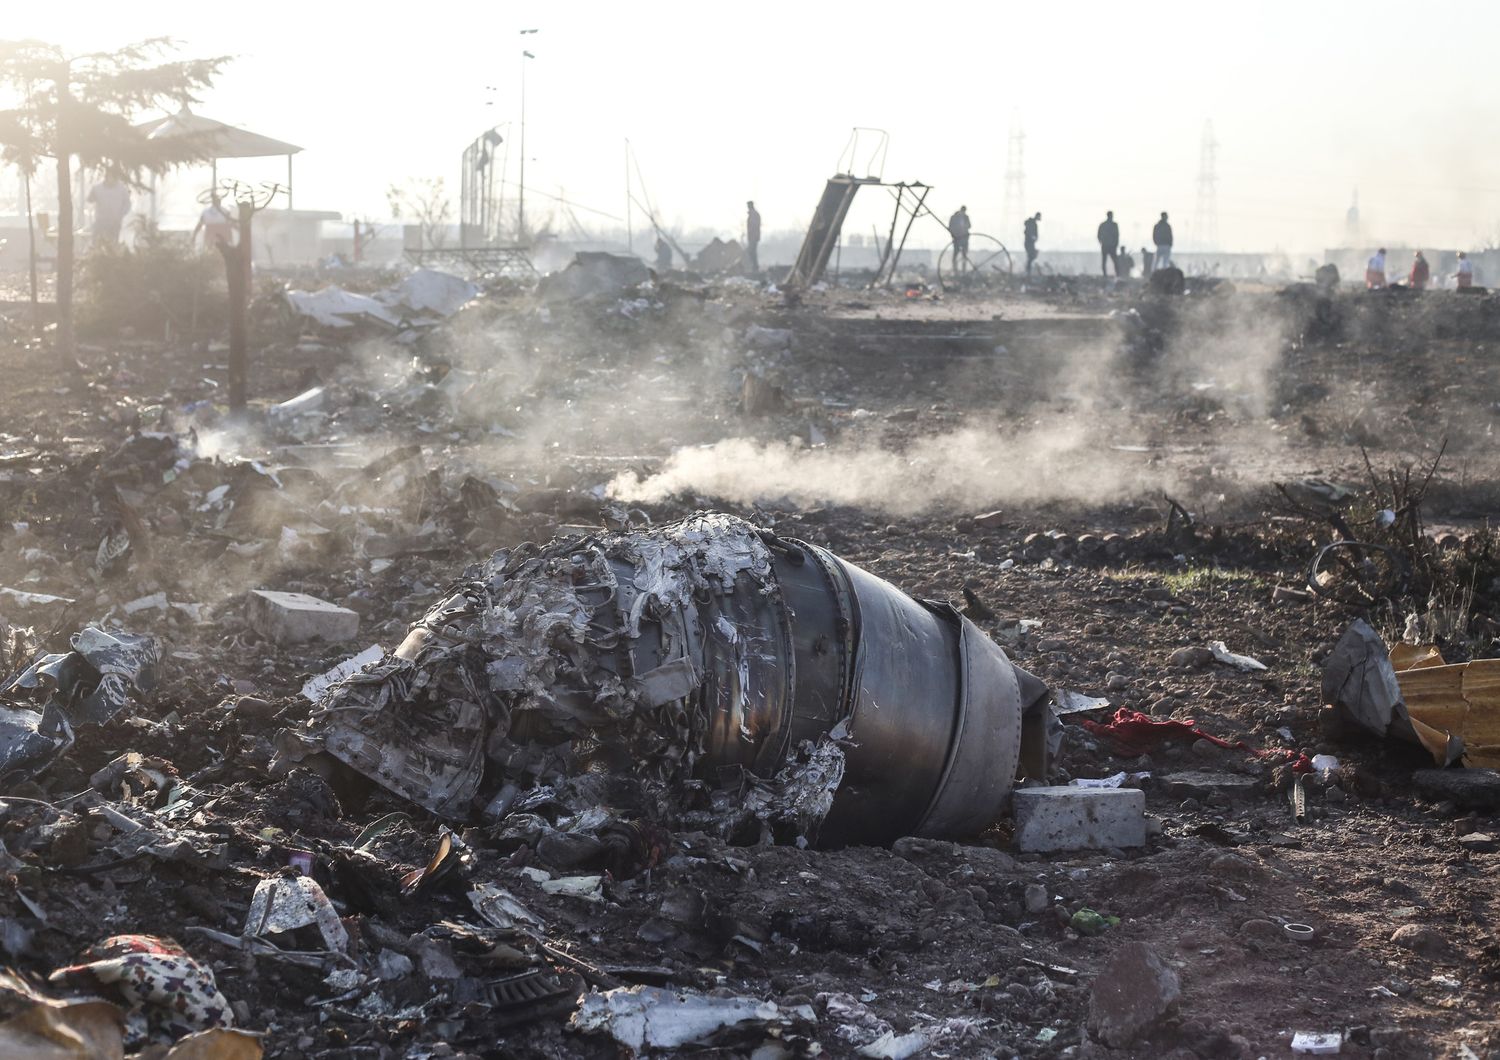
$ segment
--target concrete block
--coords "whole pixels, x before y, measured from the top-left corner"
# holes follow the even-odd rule
[[[1139,847],[1145,844],[1145,793],[1137,788],[1089,788],[1054,786],[1017,789],[1013,794],[1014,836],[1017,847],[1025,853],[1090,849]]]
[[[294,644],[319,639],[331,642],[350,640],[357,635],[360,619],[356,612],[306,594],[253,589],[248,595],[247,608],[250,625],[261,635],[278,644]]]

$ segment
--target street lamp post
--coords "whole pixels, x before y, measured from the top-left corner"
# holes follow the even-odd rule
[[[521,65],[521,79],[520,162],[517,229],[518,241],[523,244],[527,242],[524,213],[525,190],[526,142],[526,76],[528,61],[535,57],[531,52],[523,49]],[[537,29],[526,29],[519,32],[523,36],[537,34]]]

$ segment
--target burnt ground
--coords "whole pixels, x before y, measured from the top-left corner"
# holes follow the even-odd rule
[[[1389,638],[1412,610],[1433,627],[1458,602],[1461,620],[1440,625],[1449,659],[1495,654],[1487,519],[1500,475],[1491,436],[1500,401],[1500,308],[1492,297],[1344,295],[1323,305],[1309,292],[1203,290],[1163,303],[1138,290],[1056,280],[1045,287],[932,299],[841,290],[790,308],[772,294],[686,284],[632,299],[539,307],[526,292],[500,291],[408,347],[379,336],[278,335],[255,355],[251,388],[264,404],[325,384],[321,415],[232,426],[222,418],[225,351],[131,340],[84,348],[72,364],[13,332],[0,399],[0,587],[71,599],[39,603],[0,593],[0,617],[58,651],[81,626],[102,620],[164,640],[162,683],[37,778],[8,784],[0,830],[12,860],[0,896],[9,964],[40,978],[108,934],[170,935],[208,965],[269,1056],[620,1056],[609,1038],[564,1030],[570,1005],[511,1006],[495,981],[530,967],[810,1006],[815,1018],[683,1054],[852,1056],[870,1038],[850,1004],[902,1033],[934,1027],[927,1056],[1080,1056],[1112,1053],[1084,1031],[1093,977],[1124,942],[1146,941],[1181,977],[1178,1009],[1114,1056],[1287,1057],[1292,1031],[1345,1031],[1344,1056],[1499,1056],[1496,854],[1459,841],[1495,823],[1413,791],[1420,755],[1403,745],[1324,732],[1319,663],[1352,617],[1369,616]],[[276,731],[307,716],[301,683],[370,644],[391,648],[466,564],[492,549],[592,525],[615,502],[659,521],[715,506],[826,546],[919,597],[983,604],[981,626],[1043,680],[1263,749],[1336,754],[1340,773],[1308,781],[1309,818],[1294,821],[1275,759],[1179,739],[1123,755],[1067,717],[1058,780],[1147,770],[1148,847],[1040,857],[1015,853],[1004,822],[971,846],[924,840],[837,851],[728,846],[703,834],[679,834],[652,871],[605,882],[602,903],[542,891],[536,854],[469,827],[467,864],[412,896],[398,882],[433,856],[440,822],[376,788],[333,788],[312,774],[269,775]],[[1355,520],[1383,506],[1366,469],[1427,468],[1447,441],[1422,510],[1429,536],[1451,532],[1449,557],[1363,610],[1303,594],[1314,549],[1332,538],[1318,482],[1346,483]],[[385,949],[415,959],[414,970],[349,991],[324,982],[333,965],[245,953],[201,931],[239,934],[256,884],[306,850],[367,965]],[[249,628],[242,599],[251,587],[309,591],[362,614],[356,643],[277,647]],[[95,803],[162,808],[170,798],[147,781],[78,798],[105,764],[133,750],[181,782],[160,819],[187,843],[162,854],[121,856],[119,828]],[[552,954],[484,927],[465,895],[486,880],[508,887],[544,923]],[[665,495],[605,496],[622,470],[649,482],[678,449],[721,455],[686,469]],[[1170,664],[1177,649],[1219,641],[1266,664],[1263,673]],[[101,538],[126,527],[131,551],[102,575],[93,569]],[[1120,919],[1096,937],[1067,926],[1081,907]],[[360,830],[393,811],[406,815],[353,856]],[[1420,953],[1389,941],[1406,924],[1431,929]],[[1317,928],[1311,946],[1284,939],[1288,920]],[[1025,902],[1031,884],[1045,888],[1045,909]],[[1193,516],[1170,521],[1168,495]]]

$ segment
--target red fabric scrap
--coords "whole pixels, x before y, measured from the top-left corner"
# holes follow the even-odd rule
[[[1244,750],[1258,757],[1290,759],[1294,773],[1311,772],[1311,762],[1305,754],[1287,749],[1255,749],[1243,741],[1229,741],[1202,731],[1194,720],[1160,720],[1127,708],[1119,708],[1108,723],[1101,723],[1082,718],[1081,724],[1094,735],[1108,738],[1121,755],[1139,755],[1149,753],[1165,740],[1180,737],[1206,740],[1222,748]]]

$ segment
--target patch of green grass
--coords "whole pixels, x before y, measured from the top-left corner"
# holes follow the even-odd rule
[[[1164,573],[1136,566],[1098,572],[1104,577],[1119,581],[1158,581],[1175,596],[1190,592],[1223,590],[1233,586],[1270,588],[1274,583],[1264,575],[1242,569],[1228,569],[1209,566],[1192,567],[1184,570]]]
[[[1175,595],[1196,591],[1211,591],[1235,585],[1269,585],[1263,576],[1247,570],[1210,567],[1194,567],[1183,571],[1162,575],[1162,583]]]

